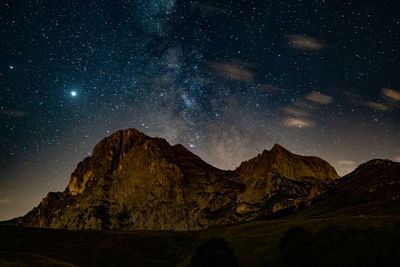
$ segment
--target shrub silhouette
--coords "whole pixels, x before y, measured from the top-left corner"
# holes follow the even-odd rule
[[[192,257],[191,262],[189,266],[193,267],[202,266],[210,267],[213,266],[228,266],[233,267],[238,266],[238,261],[234,254],[234,251],[230,248],[229,243],[225,238],[221,237],[222,238],[217,238],[208,240],[203,243],[196,249],[194,254]]]
[[[331,226],[321,230],[314,235],[314,238],[317,244],[317,246],[320,252],[320,266],[345,266],[346,258],[348,257],[349,245],[349,241],[346,233],[342,230],[335,226]]]
[[[280,241],[279,247],[283,258],[283,264],[289,266],[319,266],[319,252],[312,234],[308,231],[301,227],[292,227],[286,231]]]
[[[333,226],[322,229],[313,235],[306,230],[300,227],[293,227],[286,231],[281,239],[279,246],[281,253],[281,262],[280,266],[284,265],[289,266],[352,266],[377,266],[381,267],[386,266],[400,266],[400,228],[397,224],[393,229],[382,229],[374,227],[366,228],[359,228],[353,227],[341,228]]]

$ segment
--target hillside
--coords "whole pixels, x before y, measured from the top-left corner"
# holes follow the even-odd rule
[[[371,215],[396,215],[400,214],[400,163],[394,162],[387,160],[375,159],[361,165],[352,172],[334,182],[329,192],[325,193],[314,199],[315,203],[310,208],[300,212],[297,216],[333,216],[350,215],[354,216]]]

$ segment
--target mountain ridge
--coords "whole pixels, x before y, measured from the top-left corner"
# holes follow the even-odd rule
[[[313,205],[307,209],[299,212],[296,216],[323,216],[327,217],[338,216],[379,216],[396,215],[400,214],[400,163],[385,159],[374,159],[360,165],[352,172],[334,181],[331,188],[324,193],[320,195]]]
[[[152,229],[156,230],[194,230],[203,229],[213,225],[228,224],[247,221],[260,217],[268,216],[280,210],[293,209],[310,205],[312,199],[326,191],[328,184],[339,177],[333,167],[318,157],[306,157],[294,154],[277,144],[270,151],[266,150],[254,158],[244,162],[234,170],[221,170],[207,163],[180,144],[172,146],[164,139],[156,137],[150,137],[135,129],[127,129],[118,131],[100,141],[94,148],[91,156],[82,160],[71,175],[70,181],[64,192],[49,193],[37,207],[20,219],[19,223],[25,226],[76,229],[103,229],[126,230]]]

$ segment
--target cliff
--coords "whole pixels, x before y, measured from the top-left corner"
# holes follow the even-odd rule
[[[227,224],[251,220],[260,217],[269,216],[279,211],[293,209],[308,206],[315,197],[325,192],[332,181],[339,177],[333,167],[321,159],[314,157],[305,157],[293,154],[278,145],[251,160],[244,162],[234,171],[226,171],[218,169],[208,164],[181,145],[172,146],[164,139],[150,137],[134,129],[119,130],[96,145],[91,156],[80,162],[72,174],[68,185],[64,192],[49,193],[37,207],[20,219],[19,223],[25,226],[76,229],[103,229],[126,230],[144,229],[187,230],[201,229],[213,225]]]

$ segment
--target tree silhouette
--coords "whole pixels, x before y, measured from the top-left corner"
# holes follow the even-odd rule
[[[196,249],[194,254],[192,257],[191,262],[189,266],[193,267],[202,266],[210,267],[213,266],[220,266],[218,267],[227,266],[233,267],[238,266],[238,261],[234,254],[234,251],[230,248],[229,243],[225,238],[221,237],[220,238],[216,238],[208,240],[203,243]]]
[[[283,264],[290,266],[319,266],[319,255],[315,240],[310,232],[301,227],[292,227],[286,231],[281,240],[279,245],[283,258]]]

